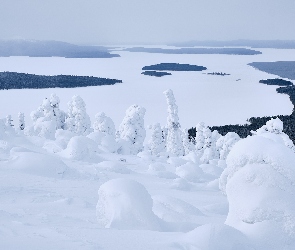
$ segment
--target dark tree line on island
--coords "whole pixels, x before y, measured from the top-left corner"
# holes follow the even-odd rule
[[[284,87],[280,87],[275,90],[279,93],[290,95],[289,97],[293,105],[293,111],[291,115],[280,115],[274,116],[256,117],[252,117],[247,120],[250,124],[240,125],[233,125],[215,126],[209,127],[211,131],[217,130],[220,134],[224,136],[229,132],[234,132],[238,134],[242,138],[244,138],[251,134],[251,131],[254,131],[265,125],[266,122],[273,118],[279,118],[283,122],[284,126],[283,132],[287,134],[295,145],[295,87],[292,83],[286,80],[284,85],[284,80],[280,79],[269,79],[267,80],[262,80],[259,82],[266,84],[272,83],[276,81],[280,83],[275,85],[285,86]],[[196,128],[192,127],[189,131],[189,139],[195,138],[196,134]]]
[[[164,71],[202,71],[207,69],[206,67],[202,66],[186,64],[172,63],[159,63],[161,64],[157,64],[143,67],[142,70],[147,70]]]
[[[158,77],[162,77],[166,75],[172,75],[171,73],[160,71],[162,72],[156,71],[145,71],[141,73],[141,74],[145,75]]]
[[[117,83],[122,83],[122,80],[95,77],[91,76],[84,76],[62,75],[51,76],[28,74],[24,73],[10,72],[0,72],[0,89],[31,89],[54,88],[70,88],[81,87],[94,86],[109,85],[113,85]]]

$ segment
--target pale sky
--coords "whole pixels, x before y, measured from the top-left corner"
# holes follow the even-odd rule
[[[19,38],[23,39],[56,40],[82,44],[161,44],[194,40],[233,40],[237,39],[268,40],[275,39],[286,40],[295,39],[295,0],[158,0],[23,0],[0,0],[0,39],[12,39]]]

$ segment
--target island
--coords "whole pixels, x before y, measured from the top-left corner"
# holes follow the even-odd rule
[[[206,73],[209,75],[215,75],[222,76],[231,75],[226,73],[220,72],[213,72],[211,73]]]
[[[167,72],[151,71],[145,71],[140,74],[151,76],[160,77],[162,77],[168,75],[172,75],[172,74]]]
[[[147,70],[164,71],[202,71],[207,69],[206,67],[195,65],[186,64],[172,63],[159,63],[161,64],[157,64],[143,67],[142,70]]]
[[[113,85],[117,83],[122,83],[122,80],[113,79],[88,76],[61,75],[50,76],[42,75],[29,74],[25,73],[9,72],[0,72],[0,89],[4,90],[13,89],[33,89],[56,88],[68,88],[85,87],[92,86]]]

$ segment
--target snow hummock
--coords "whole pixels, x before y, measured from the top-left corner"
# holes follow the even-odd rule
[[[150,195],[143,185],[134,180],[126,179],[113,179],[101,185],[98,191],[99,199],[96,208],[96,214],[98,222],[102,227],[119,229],[140,230],[161,230],[160,221],[158,217],[152,212],[153,201]]]

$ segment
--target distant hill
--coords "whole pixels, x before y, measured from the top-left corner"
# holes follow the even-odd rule
[[[30,74],[13,72],[0,72],[0,89],[32,89],[55,88],[70,88],[81,87],[94,86],[109,85],[113,85],[117,83],[122,83],[122,80],[103,78],[88,76],[59,75],[54,76],[50,76]]]
[[[100,46],[80,46],[64,42],[54,41],[48,41],[26,40],[0,40],[0,57],[19,56],[42,57],[54,57],[77,58],[106,58],[119,57],[119,54],[113,54],[109,53],[108,49],[104,47]]]
[[[128,48],[124,51],[135,52],[158,53],[167,54],[218,54],[237,55],[250,55],[263,54],[259,51],[243,48],[188,48],[172,49],[152,48],[138,47],[134,47],[132,48]]]
[[[214,41],[210,40],[208,41],[192,41],[184,42],[169,44],[170,45],[180,47],[192,47],[196,46],[215,47],[228,47],[233,46],[257,48],[267,48],[288,49],[295,49],[295,40],[242,40],[220,41]]]

